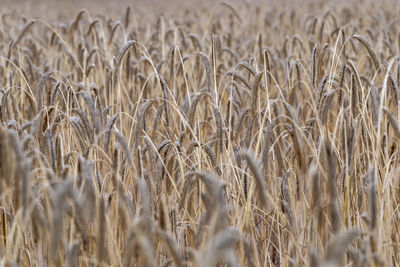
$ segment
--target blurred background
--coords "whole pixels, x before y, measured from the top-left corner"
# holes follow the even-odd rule
[[[126,7],[129,6],[143,13],[149,12],[153,15],[165,14],[166,15],[174,15],[175,13],[184,9],[207,7],[223,1],[215,0],[0,0],[2,11],[14,11],[21,15],[31,18],[41,17],[42,18],[62,20],[70,17],[71,11],[75,14],[84,8],[88,10],[90,14],[94,15],[106,12],[108,16],[118,17],[125,12]],[[287,8],[292,9],[296,7],[296,3],[313,2],[318,5],[324,3],[324,5],[334,2],[349,2],[341,0],[331,1],[309,0],[281,0],[277,1],[271,0],[230,0],[226,2],[240,6],[263,4],[267,3],[271,7],[277,6],[280,8]],[[247,12],[242,9],[241,12]],[[210,14],[204,13],[205,16]],[[354,3],[357,1],[349,1]]]

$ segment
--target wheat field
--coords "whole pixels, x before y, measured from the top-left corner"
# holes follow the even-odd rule
[[[162,1],[3,1],[0,16],[0,266],[400,266],[400,20],[397,1],[193,1],[186,0]]]

